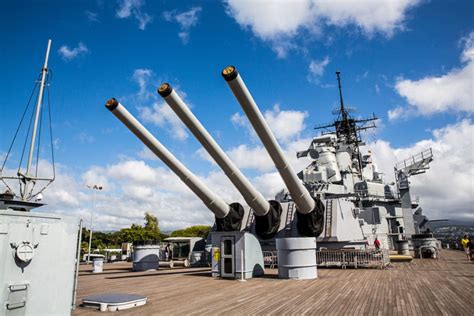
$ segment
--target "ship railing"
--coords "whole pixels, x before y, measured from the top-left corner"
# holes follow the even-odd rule
[[[426,160],[430,160],[431,161],[433,157],[432,148],[430,148],[421,152],[395,164],[395,168],[398,170],[414,166]]]
[[[369,249],[365,250],[347,249],[339,249],[335,250],[329,249],[323,249],[316,252],[317,267],[340,267],[344,269],[348,267],[357,268],[379,268],[381,269],[387,266],[390,262],[388,249]]]
[[[263,251],[264,265],[272,269],[277,267],[278,265],[278,260],[277,251]]]
[[[363,250],[349,249],[338,249],[334,250],[330,249],[321,249],[316,252],[316,262],[318,267],[340,267],[345,270],[347,267],[358,268],[377,268],[382,269],[386,267],[390,262],[388,249],[378,249],[380,250],[372,249]],[[273,268],[278,267],[278,255],[276,251],[263,251],[264,263],[266,267]]]
[[[360,190],[355,190],[354,193],[360,197],[363,198],[370,198],[368,197],[377,198],[381,198],[383,199],[388,197],[387,194],[373,194],[372,192],[370,195],[367,189],[362,189]]]

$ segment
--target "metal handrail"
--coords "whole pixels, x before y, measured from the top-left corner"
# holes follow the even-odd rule
[[[349,266],[354,268],[363,267],[376,267],[383,268],[389,264],[389,253],[387,249],[382,249],[378,250],[374,249],[363,250],[351,249],[338,249],[336,250],[327,249],[323,250],[316,251],[317,261],[317,265],[326,267],[333,266],[339,266],[344,269]]]
[[[428,158],[428,159],[432,157],[433,156],[432,152],[432,148],[430,148],[408,158],[403,160],[404,161],[397,162],[395,166],[397,170],[401,169],[400,167],[406,168],[408,166],[416,164],[416,163]],[[409,163],[408,165],[406,164]]]
[[[378,249],[380,250],[372,249],[362,250],[352,249],[321,249],[316,251],[316,263],[318,267],[332,267],[336,266],[346,270],[346,267],[361,268],[365,268],[376,267],[383,270],[390,262],[388,249]],[[274,268],[278,266],[278,253],[275,251],[263,251],[264,264],[270,268]]]

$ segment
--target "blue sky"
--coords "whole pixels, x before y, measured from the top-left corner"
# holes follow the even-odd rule
[[[150,158],[141,144],[103,106],[108,97],[116,97],[192,170],[228,200],[240,198],[225,180],[220,179],[220,171],[201,154],[199,145],[156,95],[156,87],[166,81],[179,89],[197,116],[226,151],[230,152],[253,182],[270,198],[279,185],[272,168],[267,166],[260,144],[249,130],[238,105],[220,75],[221,69],[230,64],[236,65],[260,107],[282,130],[274,131],[290,157],[308,145],[314,126],[332,120],[331,109],[339,104],[334,71],[341,70],[346,104],[359,108],[356,115],[366,116],[374,113],[381,119],[376,134],[367,135],[370,149],[380,154],[379,163],[389,174],[395,160],[402,159],[424,147],[435,147],[435,164],[427,174],[413,180],[414,192],[428,199],[426,213],[434,217],[473,218],[472,199],[473,189],[473,79],[474,3],[470,1],[430,1],[414,0],[369,2],[342,0],[329,3],[318,1],[275,2],[247,1],[162,1],[123,0],[119,1],[7,1],[2,3],[1,14],[3,75],[0,80],[2,91],[0,98],[0,156],[4,156],[43,60],[48,37],[54,41],[49,65],[53,73],[51,89],[56,157],[60,169],[56,186],[46,193],[44,211],[58,211],[74,213],[87,218],[90,206],[90,194],[84,185],[91,182],[102,182],[106,190],[98,195],[97,226],[103,229],[114,229],[138,222],[145,211],[156,212],[165,231],[193,224],[210,222],[211,217],[201,204],[157,160]],[[187,208],[173,205],[173,199],[183,194],[189,202]],[[455,192],[451,194],[439,180],[441,175],[457,178],[447,183]],[[294,162],[296,168],[304,168],[305,162]]]

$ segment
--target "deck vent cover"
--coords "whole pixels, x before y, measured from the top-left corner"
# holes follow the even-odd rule
[[[140,295],[117,293],[107,293],[103,294],[99,294],[86,297],[83,300],[83,306],[86,307],[96,308],[103,312],[110,311],[118,311],[140,306],[145,305],[147,301],[146,297]]]

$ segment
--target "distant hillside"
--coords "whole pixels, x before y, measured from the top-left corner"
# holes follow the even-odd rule
[[[474,228],[474,220],[470,221],[462,220],[447,220],[449,221],[437,222],[430,222],[429,224],[432,229],[442,227],[459,226],[471,228]]]

